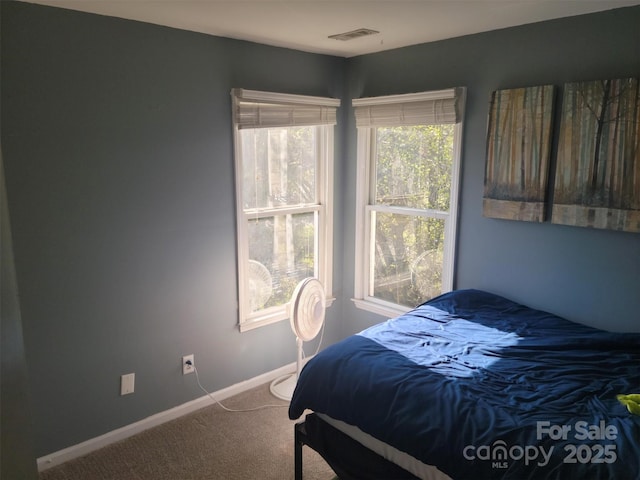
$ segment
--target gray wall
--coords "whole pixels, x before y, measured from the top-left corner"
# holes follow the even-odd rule
[[[348,65],[348,93],[353,98],[413,92],[459,86],[467,86],[467,97],[463,151],[460,213],[455,287],[484,289],[583,323],[618,331],[640,331],[640,235],[636,234],[536,223],[491,219],[482,217],[482,203],[485,157],[485,140],[490,92],[497,89],[549,84],[561,87],[565,82],[634,76],[640,76],[640,6],[512,28],[353,58]],[[345,137],[348,142],[343,182],[351,186],[355,181],[355,129],[351,121]],[[353,245],[354,197],[351,189],[345,199],[345,245]],[[370,325],[373,319],[345,302],[344,318],[353,318],[352,331]],[[353,285],[353,249],[346,249],[343,280],[345,286]]]
[[[9,215],[7,206],[3,158],[0,150],[0,286],[0,354],[1,360],[0,383],[0,478],[20,480],[37,479],[37,474],[27,374],[19,299],[12,245]]]
[[[342,97],[344,60],[214,37],[123,20],[22,3],[2,2],[2,134],[26,347],[34,410],[36,454],[42,456],[202,396],[194,376],[181,376],[181,355],[194,353],[202,383],[213,392],[296,360],[295,338],[287,322],[241,334],[237,328],[234,189],[230,90],[234,87],[334,97]],[[326,342],[336,341],[339,300],[327,312]],[[119,397],[120,375],[136,372],[135,394]],[[335,280],[338,292],[341,284],[339,270]],[[343,263],[337,248],[336,265]]]
[[[484,148],[488,95],[492,89],[639,74],[640,8],[551,22],[407,48],[347,60],[280,49],[139,23],[20,3],[2,2],[2,136],[34,419],[36,454],[40,457],[201,396],[193,377],[180,375],[180,355],[194,353],[203,383],[214,391],[294,361],[295,341],[286,322],[241,334],[237,330],[233,164],[229,90],[235,87],[345,98],[411,92],[462,85],[468,87],[456,286],[487,289],[588,323],[623,330],[640,330],[635,312],[640,311],[640,239],[638,235],[488,219],[481,217]],[[355,309],[350,301],[353,291],[355,160],[355,129],[347,108],[342,108],[337,131],[334,288],[337,300],[328,312],[326,344],[381,319]],[[136,393],[119,397],[119,376],[136,372]]]

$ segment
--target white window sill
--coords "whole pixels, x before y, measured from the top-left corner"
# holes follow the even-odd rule
[[[240,332],[246,332],[261,327],[289,319],[287,306],[286,305],[282,308],[279,308],[273,313],[242,322],[241,321],[238,325]],[[335,297],[326,297],[326,308],[328,308],[335,302]]]
[[[384,304],[362,299],[353,298],[352,300],[357,308],[381,315],[390,318],[394,318],[403,314],[411,310],[411,308],[399,306],[400,305],[393,306],[389,304]]]

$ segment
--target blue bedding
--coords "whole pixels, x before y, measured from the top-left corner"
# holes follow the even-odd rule
[[[640,334],[612,333],[584,326],[480,290],[461,290],[442,295],[401,316],[365,330],[323,350],[304,366],[290,405],[289,417],[296,420],[306,408],[348,423],[430,465],[434,465],[455,480],[495,478],[508,479],[640,479],[640,417],[630,414],[615,396],[621,393],[640,393]]]

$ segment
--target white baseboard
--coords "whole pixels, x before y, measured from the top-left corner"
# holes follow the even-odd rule
[[[37,463],[38,470],[42,471],[87,454],[108,445],[127,438],[148,429],[159,425],[215,403],[211,397],[204,395],[204,396],[170,409],[153,415],[144,419],[83,442],[38,458]],[[272,381],[288,373],[294,372],[296,368],[295,362],[277,369],[211,393],[216,400],[220,401],[243,392]]]

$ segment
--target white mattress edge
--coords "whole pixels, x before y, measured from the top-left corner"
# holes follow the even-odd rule
[[[364,432],[357,427],[339,420],[334,419],[325,414],[315,412],[318,417],[374,452],[404,469],[423,480],[453,480],[449,476],[442,472],[435,466],[426,464],[406,453],[399,450],[394,447],[387,444]]]

